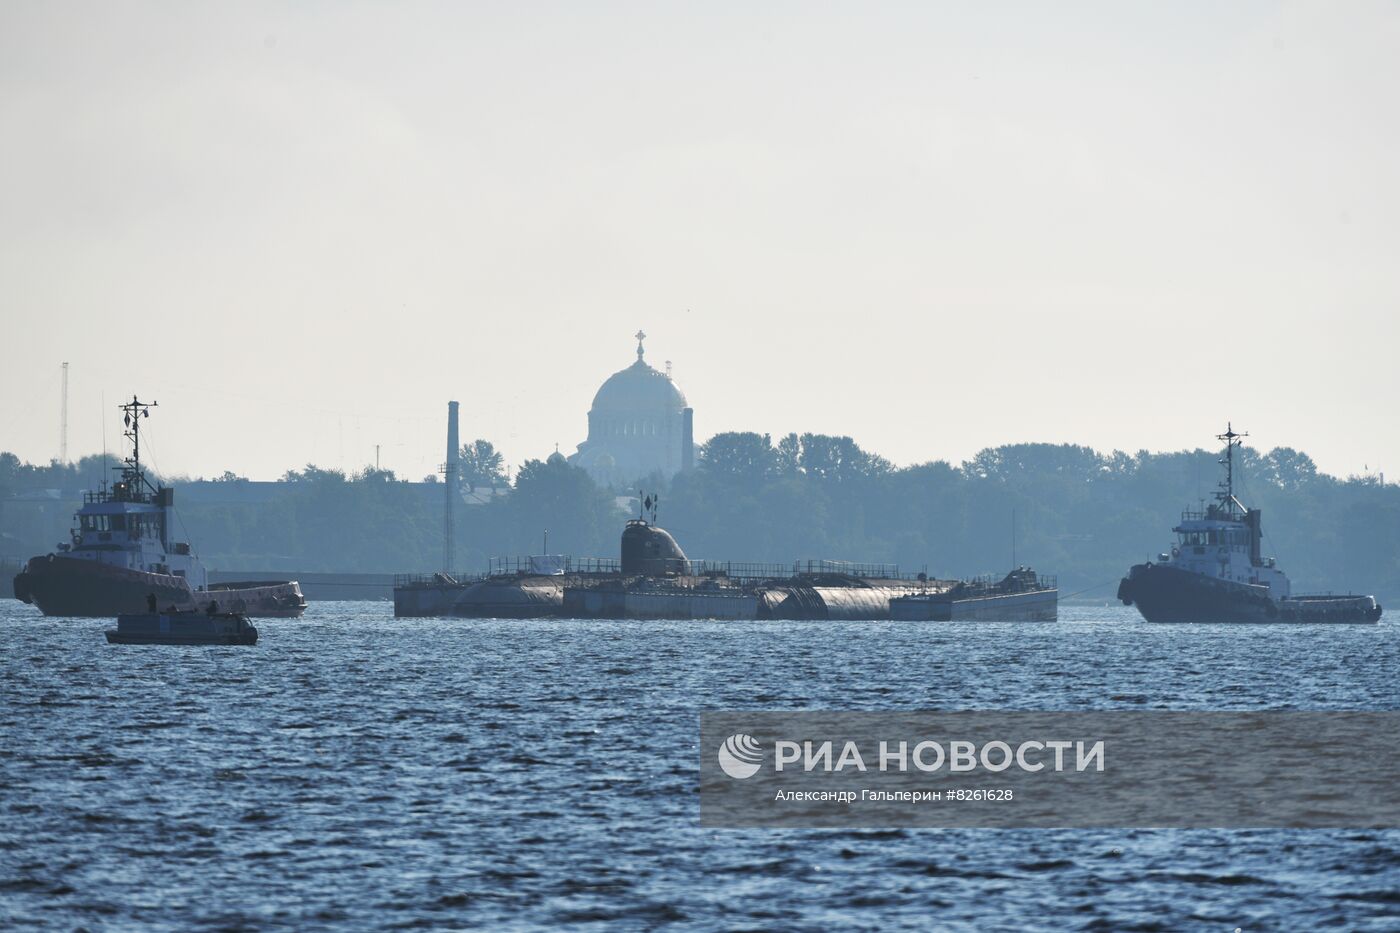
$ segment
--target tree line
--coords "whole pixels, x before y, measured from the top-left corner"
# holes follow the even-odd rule
[[[615,558],[628,498],[643,490],[660,498],[659,522],[674,533],[691,558],[784,563],[815,558],[896,563],[905,571],[957,577],[1004,572],[1016,562],[1059,576],[1062,595],[1108,600],[1125,569],[1168,548],[1181,511],[1211,499],[1220,475],[1219,451],[1104,453],[1079,445],[1015,444],[986,449],[962,463],[935,461],[901,468],[839,435],[726,433],[714,436],[698,450],[696,469],[673,477],[647,476],[624,488],[601,487],[558,454],[526,462],[510,479],[491,442],[478,439],[463,448],[461,483],[469,491],[496,490],[456,512],[457,570],[481,571],[491,556],[539,554],[547,530],[550,552]],[[404,483],[392,471],[369,468],[351,473],[309,465],[284,474],[271,497],[257,504],[200,504],[176,499],[183,528],[208,563],[222,570],[343,571],[438,570],[442,560],[444,490],[441,483]],[[1400,598],[1400,491],[1368,477],[1338,478],[1319,472],[1309,456],[1290,448],[1242,449],[1237,473],[1239,497],[1264,511],[1264,548],[1291,575],[1295,589],[1369,592],[1393,603]],[[0,453],[0,554],[16,558],[53,549],[55,523],[66,529],[83,490],[114,461],[90,456],[71,466],[26,464]],[[35,526],[34,491],[63,490],[49,508],[48,527]],[[227,473],[218,480],[234,484],[246,481]]]

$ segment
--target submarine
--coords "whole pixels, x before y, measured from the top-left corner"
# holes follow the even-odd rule
[[[494,560],[485,574],[461,579],[444,573],[398,576],[393,590],[396,617],[640,619],[645,620],[763,620],[1054,621],[1057,617],[1058,591],[1055,579],[1022,566],[1000,579],[938,580],[924,574],[902,575],[896,566],[823,560],[795,562],[791,565],[700,561],[689,559],[674,535],[656,523],[655,500],[647,499],[642,516],[627,521],[621,533],[619,558],[579,560],[556,555]]]

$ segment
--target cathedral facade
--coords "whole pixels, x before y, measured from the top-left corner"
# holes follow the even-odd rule
[[[621,487],[657,472],[669,477],[693,465],[693,410],[668,373],[661,372],[645,362],[643,341],[646,335],[639,331],[635,363],[609,377],[596,392],[588,417],[588,436],[568,461],[585,469],[597,482]]]

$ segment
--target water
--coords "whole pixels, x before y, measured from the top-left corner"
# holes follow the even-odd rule
[[[0,926],[105,929],[454,927],[705,928],[1182,929],[1400,929],[1400,831],[712,831],[697,826],[697,711],[703,708],[1400,709],[1400,657],[1394,624],[1331,628],[1146,626],[1128,609],[1063,607],[1059,624],[513,622],[392,619],[387,603],[314,603],[303,620],[257,620],[263,638],[255,648],[108,647],[102,620],[50,621],[9,600],[0,612]]]

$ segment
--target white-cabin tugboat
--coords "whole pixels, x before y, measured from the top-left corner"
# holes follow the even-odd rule
[[[1245,507],[1233,493],[1234,453],[1245,435],[1228,430],[1217,438],[1225,442],[1225,477],[1214,502],[1202,512],[1185,511],[1175,531],[1179,539],[1170,552],[1159,555],[1159,560],[1133,566],[1118,588],[1118,597],[1125,605],[1136,606],[1148,622],[1228,622],[1375,623],[1383,613],[1374,596],[1291,595],[1289,580],[1273,559],[1261,555],[1261,511]]]
[[[174,489],[150,483],[140,463],[140,423],[155,403],[141,403],[136,397],[118,407],[124,411],[125,434],[132,442],[132,456],[126,460],[119,481],[85,494],[71,542],[58,544],[57,552],[31,558],[23,571],[14,578],[14,596],[51,616],[106,616],[143,613],[150,597],[177,612],[201,609],[214,599],[228,611],[257,616],[296,617],[307,607],[296,581],[209,584],[206,571],[188,543],[173,541]]]

